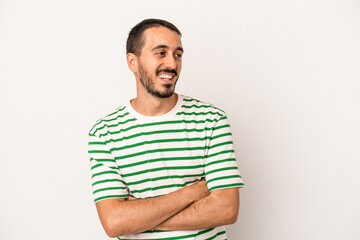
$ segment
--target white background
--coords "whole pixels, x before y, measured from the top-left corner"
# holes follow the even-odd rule
[[[183,69],[177,88],[178,92],[215,104],[227,111],[232,127],[238,161],[246,186],[241,192],[241,207],[238,222],[228,228],[228,238],[235,240],[360,240],[359,224],[360,220],[360,126],[360,2],[353,0],[315,0],[290,1],[286,0],[198,1],[153,1],[35,0],[0,0],[0,127],[0,240],[24,239],[39,240],[85,239],[90,240],[108,239],[102,229],[92,200],[87,145],[87,133],[93,123],[135,95],[135,80],[125,64],[125,44],[128,33],[132,26],[149,17],[162,18],[174,23],[182,31],[184,48]]]

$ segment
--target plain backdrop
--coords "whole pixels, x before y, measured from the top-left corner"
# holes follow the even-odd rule
[[[231,123],[239,166],[246,185],[241,191],[241,208],[237,223],[228,227],[228,240],[360,240],[359,224],[360,220],[360,83],[360,2],[355,0],[295,0],[185,1],[57,0],[0,0],[0,197],[0,239],[60,240],[65,239],[93,240],[108,239],[101,226],[92,200],[89,164],[87,152],[87,133],[96,120],[111,112],[130,98],[135,97],[135,81],[125,62],[125,44],[128,32],[134,25],[146,18],[163,18],[173,23],[181,30],[184,49],[183,68],[177,87],[177,92],[212,103],[226,111]]]

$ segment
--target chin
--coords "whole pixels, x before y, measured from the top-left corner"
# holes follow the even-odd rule
[[[167,93],[162,93],[158,95],[157,96],[157,97],[162,98],[168,98],[172,96],[173,96],[174,92],[171,92]]]

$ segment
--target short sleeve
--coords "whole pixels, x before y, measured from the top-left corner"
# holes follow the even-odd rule
[[[208,187],[210,191],[221,189],[236,187],[243,187],[244,185],[243,181],[239,173],[234,151],[232,137],[229,124],[226,114],[218,119],[213,127],[209,143],[207,147],[205,166],[205,174]]]
[[[96,203],[101,200],[113,198],[128,198],[128,193],[125,182],[117,165],[113,155],[110,150],[103,138],[95,136],[90,134],[89,136],[88,151],[90,159],[91,170],[92,178],[91,176],[94,201]]]

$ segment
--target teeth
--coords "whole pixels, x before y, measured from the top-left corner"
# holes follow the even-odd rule
[[[159,78],[163,79],[167,79],[168,80],[173,78],[173,75],[171,74],[167,74],[163,73],[158,75],[159,77]]]

